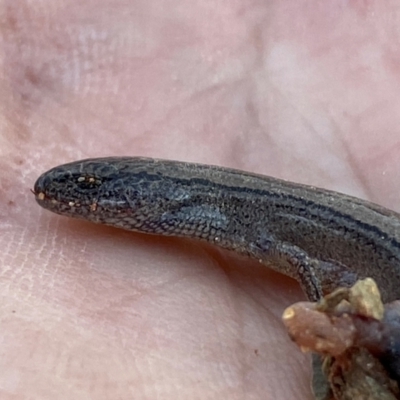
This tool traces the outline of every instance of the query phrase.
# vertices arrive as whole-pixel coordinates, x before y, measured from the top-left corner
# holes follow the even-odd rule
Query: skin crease
[[[399,50],[397,2],[350,2],[309,8],[306,1],[268,2],[228,2],[219,4],[188,1],[89,1],[83,2],[52,0],[29,6],[24,2],[8,2],[3,11],[2,112],[0,159],[0,313],[2,353],[0,365],[0,397],[4,399],[46,398],[223,399],[310,399],[308,360],[290,343],[279,319],[285,307],[304,297],[295,283],[258,265],[198,243],[140,235],[58,217],[38,208],[29,190],[40,173],[60,163],[87,157],[111,155],[139,155],[225,165],[347,192],[399,211],[397,183],[400,177],[398,136],[399,74],[395,57]]]

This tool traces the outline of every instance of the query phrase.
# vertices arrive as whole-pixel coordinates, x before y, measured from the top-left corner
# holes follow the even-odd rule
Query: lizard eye
[[[102,183],[102,180],[96,177],[89,175],[80,175],[76,180],[76,182],[79,188],[84,189],[90,189],[99,187]]]

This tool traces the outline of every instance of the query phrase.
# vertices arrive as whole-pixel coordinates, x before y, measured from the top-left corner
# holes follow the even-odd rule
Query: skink
[[[136,157],[113,157],[78,161],[56,167],[40,176],[34,186],[35,199],[42,207],[59,214],[150,234],[177,236],[199,239],[256,259],[261,263],[298,280],[310,301],[317,300],[339,286],[351,286],[358,278],[371,277],[378,283],[384,303],[400,298],[400,215],[375,204],[344,194],[227,168],[189,163]]]
[[[309,300],[316,301],[340,286],[350,286],[360,278],[371,277],[377,282],[384,302],[400,299],[400,215],[375,204],[340,193],[226,168],[181,162],[134,157],[114,157],[82,160],[55,167],[39,177],[34,186],[35,199],[43,207],[59,214],[150,234],[187,237],[202,240],[256,259],[261,263],[296,279],[302,287]],[[320,398],[330,398],[328,383],[321,374],[321,360],[314,356],[314,373],[313,388]],[[390,350],[392,359],[396,359],[398,352]]]

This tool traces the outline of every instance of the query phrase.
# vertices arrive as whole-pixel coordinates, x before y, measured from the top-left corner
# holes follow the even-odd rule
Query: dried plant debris
[[[391,399],[400,399],[400,300],[383,306],[378,288],[372,279],[359,280],[351,289],[339,288],[317,303],[301,302],[294,305],[284,311],[283,320],[293,341],[304,351],[311,351],[322,357],[323,380],[321,371],[315,370],[318,376],[314,381],[314,391],[318,400]]]

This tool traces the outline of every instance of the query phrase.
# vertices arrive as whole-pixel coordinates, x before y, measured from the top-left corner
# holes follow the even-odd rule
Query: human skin
[[[141,235],[59,217],[39,208],[29,190],[40,173],[57,164],[82,158],[112,155],[148,156],[224,165],[333,189],[368,199],[398,211],[399,149],[398,32],[400,9],[395,0],[309,5],[309,1],[227,2],[181,1],[37,1],[33,3],[2,0],[1,53],[0,208],[0,398],[5,399],[222,399],[311,399],[308,357],[300,353],[288,338],[279,319],[285,307],[304,298],[296,283],[255,263],[194,241]]]

